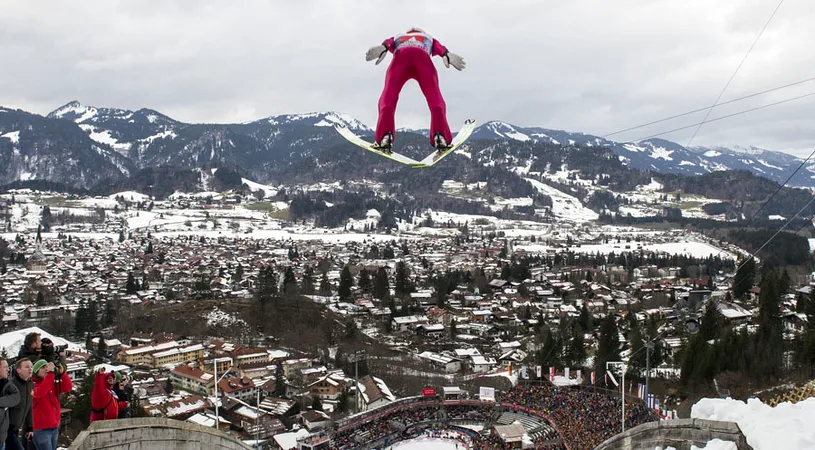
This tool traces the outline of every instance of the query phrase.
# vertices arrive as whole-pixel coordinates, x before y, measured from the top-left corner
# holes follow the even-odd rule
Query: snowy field
[[[389,448],[391,449],[408,450],[452,450],[464,448],[462,444],[449,440],[426,438],[421,438],[412,440],[400,442]]]
[[[739,426],[754,450],[809,449],[815,449],[815,428],[810,424],[815,414],[815,397],[795,404],[784,402],[773,408],[757,399],[750,399],[746,402],[729,399],[703,399],[692,406],[691,417],[695,418],[736,422]],[[704,450],[713,449],[709,444]]]
[[[634,242],[626,243],[586,244],[570,247],[569,250],[579,253],[590,254],[594,253],[601,254],[628,252],[637,250],[671,254],[683,254],[698,258],[704,258],[711,255],[720,257],[724,259],[735,259],[736,255],[707,243],[689,240],[684,240],[679,242],[655,243],[640,243]],[[529,253],[545,253],[550,249],[558,249],[555,247],[537,244],[531,244],[529,245],[519,245],[514,248],[517,250],[523,250]]]

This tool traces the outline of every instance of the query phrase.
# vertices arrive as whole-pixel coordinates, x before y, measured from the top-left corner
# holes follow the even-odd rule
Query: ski
[[[421,163],[413,159],[395,152],[388,153],[374,148],[373,144],[359,137],[345,126],[335,125],[335,128],[341,136],[342,136],[351,143],[376,154],[415,168],[419,168],[424,167]]]
[[[451,143],[451,146],[441,152],[435,151],[426,157],[416,165],[412,166],[415,168],[423,168],[432,166],[443,158],[457,149],[468,139],[475,129],[476,123],[475,119],[468,119],[453,139]]]

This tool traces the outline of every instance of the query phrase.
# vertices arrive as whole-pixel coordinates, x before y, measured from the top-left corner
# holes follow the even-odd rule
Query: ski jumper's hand
[[[366,54],[366,61],[370,61],[376,59],[375,65],[380,64],[386,55],[388,51],[385,45],[381,45],[374,46],[369,49]]]
[[[466,64],[462,57],[452,52],[448,52],[442,56],[443,61],[446,68],[449,68],[451,64],[456,70],[462,71],[466,66]]]

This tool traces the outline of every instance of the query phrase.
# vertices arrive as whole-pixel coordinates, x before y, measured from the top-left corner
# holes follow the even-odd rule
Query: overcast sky
[[[777,4],[778,0],[497,0],[325,1],[218,1],[86,0],[80,1],[3,1],[0,17],[0,104],[44,114],[73,99],[87,105],[137,109],[146,106],[185,122],[242,122],[279,114],[334,110],[344,112],[374,127],[377,103],[390,57],[378,66],[363,59],[367,48],[414,25],[424,29],[468,62],[465,72],[445,68],[437,57],[441,88],[448,105],[448,117],[454,130],[468,117],[589,133],[599,135],[712,104]],[[815,1],[786,0],[723,97],[722,101],[815,76]],[[815,147],[815,96],[703,126],[693,145],[753,145],[805,155]],[[428,127],[429,115],[418,85],[410,81],[403,91],[397,111],[397,126]],[[713,110],[712,118],[815,91],[815,81]],[[633,140],[702,120],[705,112],[616,136],[617,140]],[[692,128],[661,137],[685,144],[693,132]]]

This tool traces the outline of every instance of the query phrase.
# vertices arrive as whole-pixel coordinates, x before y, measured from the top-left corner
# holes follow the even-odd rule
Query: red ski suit
[[[112,390],[108,386],[107,378],[114,375],[110,372],[96,372],[91,399],[91,404],[92,408],[90,416],[90,422],[92,423],[97,420],[110,420],[118,418],[118,412],[120,408],[125,408],[128,403],[118,401]]]
[[[384,87],[378,103],[379,115],[375,136],[376,142],[380,142],[389,131],[395,137],[395,112],[400,92],[406,82],[414,78],[418,83],[427,101],[431,113],[430,134],[431,145],[434,145],[435,132],[441,133],[448,143],[453,140],[446,116],[446,105],[439,88],[438,75],[431,56],[444,56],[448,50],[438,41],[425,33],[411,32],[386,39],[382,44],[393,54],[393,58],[387,70]]]

